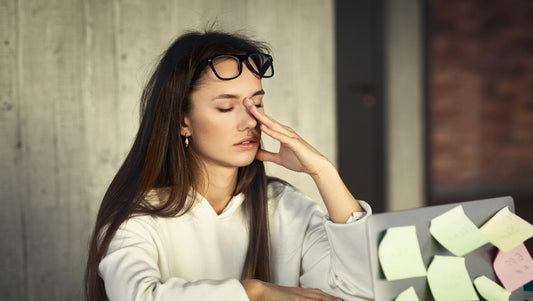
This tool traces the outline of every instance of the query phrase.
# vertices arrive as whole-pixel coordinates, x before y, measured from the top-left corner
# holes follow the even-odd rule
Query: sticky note
[[[443,256],[435,255],[427,271],[427,279],[433,297],[436,301],[443,300],[449,301],[454,300],[479,300],[472,284],[465,265],[465,257]]]
[[[395,299],[395,301],[419,301],[418,297],[414,288],[412,286],[407,289],[399,294]]]
[[[462,256],[472,251],[489,242],[489,238],[483,234],[471,220],[464,213],[462,206],[457,206],[450,210],[431,220],[430,228],[430,232],[437,241],[452,253],[457,256]]]
[[[497,212],[497,213],[479,229],[490,239],[491,243],[503,251],[508,251],[533,236],[533,226],[529,223],[508,210],[510,209],[506,206],[506,207]]]
[[[492,280],[484,276],[479,276],[474,280],[474,284],[478,292],[485,300],[494,301],[508,301],[511,293],[502,287]]]
[[[416,233],[416,227],[412,225],[408,226],[392,227],[387,230],[378,247],[378,255],[383,272],[388,280],[393,280],[424,276],[426,275],[426,270],[422,258]]]
[[[533,280],[533,260],[524,244],[520,244],[508,252],[506,252],[499,250],[493,263],[494,270],[500,281],[507,290],[512,292],[520,287]]]

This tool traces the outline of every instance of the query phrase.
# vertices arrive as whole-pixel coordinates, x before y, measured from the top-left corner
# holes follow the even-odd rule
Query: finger
[[[264,124],[271,128],[281,132],[287,135],[293,135],[294,133],[295,132],[289,131],[287,127],[281,124],[269,116],[259,110],[258,109],[250,98],[246,98],[244,101],[244,105],[261,124]]]
[[[277,128],[277,130],[282,130],[283,126],[272,118],[259,110],[254,104],[252,100],[248,98],[244,102],[246,107],[252,114],[261,124],[265,124],[272,128]]]
[[[305,300],[325,301],[342,301],[342,299],[330,295],[324,294],[320,294],[316,293],[318,294],[309,294],[305,296],[304,295]]]
[[[342,301],[342,299],[325,293],[324,292],[320,292],[322,293],[315,295],[311,297],[310,298],[310,299],[320,301]]]
[[[325,293],[326,292],[321,291],[322,295],[320,297],[321,299],[319,300],[330,301],[342,301],[342,299],[338,297]]]
[[[333,301],[341,301],[343,300],[339,298],[329,294],[319,289],[315,288],[313,289],[308,289],[307,293],[309,293],[309,295],[307,297],[313,300]]]
[[[263,132],[269,136],[283,144],[292,145],[292,138],[279,132],[279,131],[274,130],[266,125],[267,124],[261,124],[260,128],[262,132]]]
[[[256,154],[255,158],[258,160],[263,161],[274,162],[272,163],[281,164],[279,163],[280,161],[279,154],[270,152],[262,149],[259,149]]]

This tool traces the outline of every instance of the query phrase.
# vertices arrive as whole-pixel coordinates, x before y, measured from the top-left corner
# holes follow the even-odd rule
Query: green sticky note
[[[381,241],[378,250],[378,254],[381,266],[387,280],[393,280],[424,276],[426,275],[426,270],[421,255],[415,226],[411,226],[393,227],[388,229]]]
[[[460,300],[479,300],[468,274],[465,264],[465,258],[463,257],[443,256],[435,255],[427,271],[427,278],[430,289],[434,299],[437,301],[443,300],[447,301]]]
[[[474,284],[479,294],[485,299],[489,301],[505,301],[509,300],[511,293],[504,288],[499,285],[495,282],[485,276],[479,276],[474,280]]]
[[[464,213],[462,206],[458,206],[450,210],[431,220],[430,232],[437,241],[452,253],[457,256],[462,256],[472,251],[489,242],[489,238],[483,234],[471,220]]]
[[[490,238],[491,243],[498,247],[501,250],[507,252],[533,236],[533,225],[524,220],[511,212],[507,206],[499,211],[487,222],[480,229],[484,234]]]
[[[418,297],[414,288],[413,286],[410,287],[398,295],[395,299],[395,301],[419,301]]]

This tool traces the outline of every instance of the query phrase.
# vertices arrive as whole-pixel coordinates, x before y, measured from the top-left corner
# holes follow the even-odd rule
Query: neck
[[[213,208],[216,213],[219,214],[223,211],[233,196],[237,181],[238,168],[231,168],[216,166],[206,166],[206,170],[207,174],[204,182],[205,184],[202,190],[202,194],[207,200]]]

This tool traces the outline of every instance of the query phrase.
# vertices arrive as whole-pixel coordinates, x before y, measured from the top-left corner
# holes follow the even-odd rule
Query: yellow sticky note
[[[424,276],[426,275],[426,270],[422,258],[416,232],[415,226],[411,226],[393,227],[388,229],[382,239],[378,248],[378,254],[381,266],[387,280],[393,280]]]
[[[462,256],[476,249],[489,242],[489,238],[483,234],[471,220],[464,213],[462,206],[457,206],[450,210],[431,220],[430,228],[430,232],[437,241],[452,253],[457,256]]]
[[[427,271],[427,280],[434,299],[437,301],[444,300],[448,301],[457,300],[479,300],[468,274],[465,264],[465,258],[463,257],[443,256],[435,255]]]
[[[495,282],[485,276],[479,276],[474,280],[474,284],[479,294],[485,299],[489,301],[508,301],[511,293],[504,288],[499,285]]]
[[[491,243],[503,251],[509,251],[521,243],[533,236],[533,225],[524,220],[510,211],[507,206],[499,211],[479,229],[490,239]]]
[[[410,287],[398,295],[395,299],[395,301],[419,301],[419,299],[413,286]]]

